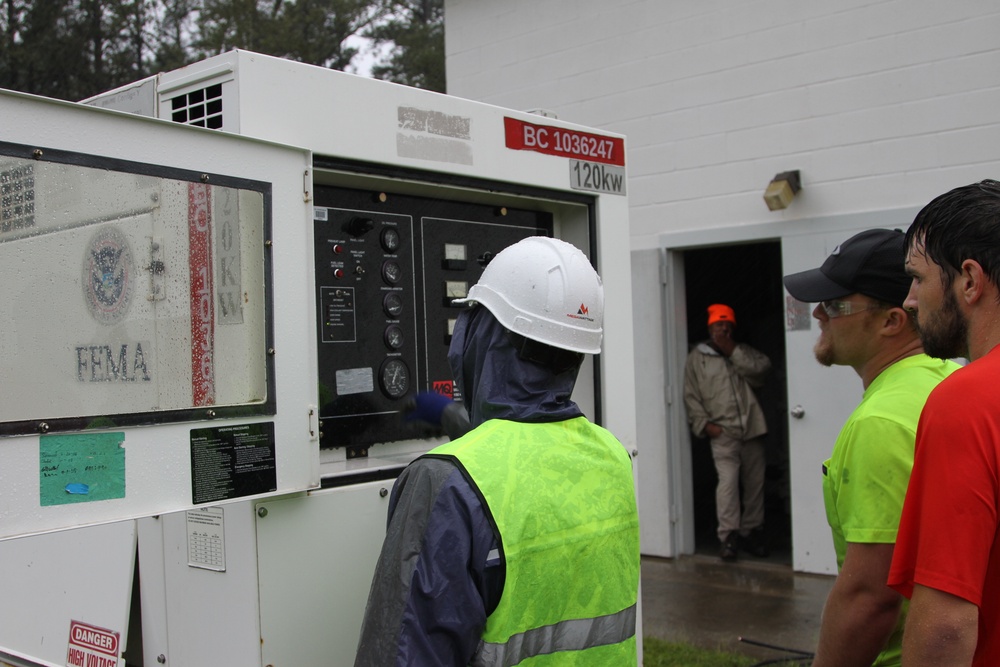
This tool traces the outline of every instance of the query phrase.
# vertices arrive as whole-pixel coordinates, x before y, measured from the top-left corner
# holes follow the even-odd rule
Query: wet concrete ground
[[[668,559],[643,557],[641,574],[643,635],[670,641],[684,641],[701,647],[739,652],[762,660],[784,657],[790,654],[741,642],[740,636],[768,644],[811,652],[816,648],[823,605],[834,580],[832,576],[796,573],[785,563],[768,560],[741,559],[735,563],[722,562],[717,556],[704,554]]]

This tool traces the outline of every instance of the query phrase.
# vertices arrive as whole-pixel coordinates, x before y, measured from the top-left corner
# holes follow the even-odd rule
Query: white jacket
[[[764,415],[753,388],[761,386],[765,375],[770,371],[771,363],[767,356],[744,343],[737,343],[731,355],[728,359],[706,342],[701,342],[688,354],[685,371],[684,399],[692,432],[698,437],[706,437],[705,426],[710,422],[719,425],[729,437],[741,440],[746,440],[767,434],[767,427]]]

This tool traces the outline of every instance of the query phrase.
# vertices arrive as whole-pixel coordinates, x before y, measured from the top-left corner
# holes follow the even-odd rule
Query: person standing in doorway
[[[1000,371],[1000,182],[988,180],[954,189],[934,199],[919,212],[906,234],[906,267],[913,280],[904,305],[916,314],[925,351],[936,358],[967,358],[970,363],[944,380],[929,396],[918,425],[913,469],[905,501],[888,584],[911,600],[903,641],[903,662],[907,667],[952,666],[994,667],[1000,664],[1000,393],[996,386]]]
[[[763,436],[767,433],[766,420],[753,388],[761,386],[771,366],[768,357],[745,343],[737,343],[734,338],[736,319],[734,311],[729,305],[713,304],[708,307],[708,340],[699,343],[688,355],[685,368],[684,399],[691,430],[695,436],[709,438],[718,480],[716,491],[717,533],[720,543],[720,557],[727,561],[735,560],[740,547],[757,556],[764,557],[768,552],[763,530],[764,520],[764,489],[766,458]],[[740,488],[742,483],[742,512]]]
[[[912,465],[915,433],[919,416],[930,390],[959,366],[953,362],[934,359],[924,354],[913,316],[902,308],[911,281],[904,268],[905,252],[904,235],[900,230],[875,229],[862,232],[841,243],[820,267],[784,277],[785,288],[797,300],[818,304],[813,311],[821,332],[813,350],[820,364],[852,366],[862,381],[864,396],[841,429],[829,459],[823,463],[823,488],[827,519],[831,527],[839,574],[825,603],[814,667],[900,666],[904,612],[903,598],[886,584],[901,512]]]

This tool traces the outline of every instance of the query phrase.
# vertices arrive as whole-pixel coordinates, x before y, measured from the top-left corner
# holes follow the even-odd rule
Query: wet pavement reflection
[[[787,565],[761,561],[741,560],[735,563],[724,563],[717,556],[695,555],[669,559],[642,557],[642,634],[670,641],[684,641],[701,647],[738,652],[763,659],[785,657],[787,653],[738,641],[741,636],[757,642],[809,652],[814,651],[818,638],[822,608],[834,580],[832,576],[796,573]]]

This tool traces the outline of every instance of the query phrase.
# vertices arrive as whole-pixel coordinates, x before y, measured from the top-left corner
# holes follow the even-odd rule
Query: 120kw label
[[[569,160],[570,176],[570,185],[573,189],[593,191],[621,195],[625,195],[625,171],[624,167],[579,160]]]

